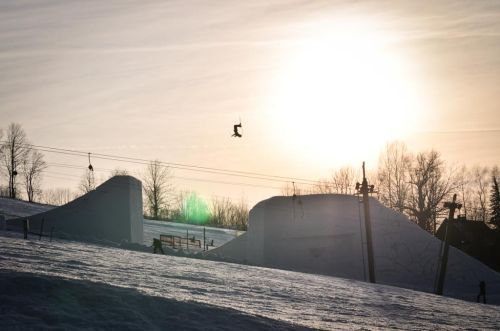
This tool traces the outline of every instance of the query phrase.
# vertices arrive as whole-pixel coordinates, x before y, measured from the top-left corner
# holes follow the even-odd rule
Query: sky
[[[500,165],[500,107],[497,100],[500,90],[500,3],[493,1],[442,1],[435,3],[416,1],[209,1],[27,1],[0,1],[0,125],[4,130],[10,122],[19,122],[35,145],[207,167],[313,180],[329,176],[332,170],[344,165],[360,166],[365,160],[369,169],[375,169],[379,153],[387,141],[396,139],[406,142],[412,152],[436,148],[449,163]],[[260,200],[280,193],[283,182],[176,169],[171,169],[176,190],[193,190],[206,197],[228,197],[235,201],[243,199],[252,205]],[[43,187],[76,187],[88,163],[87,157],[45,152],[48,166]],[[98,178],[107,178],[110,169],[122,168],[139,177],[144,165],[95,158],[91,160]],[[243,138],[232,138],[233,125],[241,121]]]

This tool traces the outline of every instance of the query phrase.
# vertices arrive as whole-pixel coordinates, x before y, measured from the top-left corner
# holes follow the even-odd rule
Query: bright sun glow
[[[288,54],[273,86],[274,92],[270,110],[273,115],[273,126],[281,135],[281,143],[295,151],[319,161],[330,161],[333,154],[347,158],[376,149],[379,150],[387,140],[399,138],[415,124],[418,107],[418,100],[415,89],[415,78],[411,76],[409,65],[395,52],[388,49],[387,37],[366,26],[342,23],[331,27],[320,23],[316,32],[321,31],[321,38],[315,35],[302,37],[295,50]]]

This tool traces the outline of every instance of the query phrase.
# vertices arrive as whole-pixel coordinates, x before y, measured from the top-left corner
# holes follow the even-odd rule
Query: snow
[[[249,232],[245,233],[233,230],[205,227],[207,243],[214,239],[214,246],[205,254],[207,258],[260,266],[361,280],[366,280],[366,252],[362,250],[364,238],[363,224],[359,222],[363,216],[356,197],[335,195],[302,196],[298,199],[279,197],[264,201],[253,208],[250,214]],[[386,208],[372,198],[371,202],[375,255],[375,267],[377,283],[402,287],[433,293],[440,241],[423,231],[403,215]],[[444,295],[475,302],[480,279],[486,281],[490,303],[500,304],[500,275],[474,259],[451,247]],[[148,220],[143,220],[144,239],[141,247],[132,245],[124,247],[140,251],[151,251],[152,238],[159,238],[160,234],[195,237],[203,243],[203,226]],[[165,248],[168,254],[184,256],[192,254],[198,258],[202,249],[191,245],[178,253]],[[12,214],[12,199],[0,200],[0,208]],[[28,214],[32,204],[24,202],[15,207],[16,212]],[[23,203],[26,207],[25,211],[20,207]]]
[[[29,217],[30,227],[36,231],[42,228],[42,220],[46,231],[53,229],[56,235],[74,239],[91,238],[117,242],[124,241],[143,244],[142,185],[138,179],[130,176],[114,176],[90,192],[64,205]],[[8,221],[9,225],[21,227],[23,219],[13,219]]]
[[[3,197],[0,197],[0,215],[4,215],[5,219],[20,217],[24,217],[44,212],[54,208],[54,206],[42,204],[34,203],[28,203],[30,202],[20,200]]]
[[[153,243],[153,238],[159,238],[160,234],[165,234],[177,236],[185,238],[188,233],[190,238],[194,237],[200,240],[203,247],[203,229],[205,229],[205,238],[206,244],[214,240],[214,246],[208,246],[209,249],[220,246],[236,238],[244,232],[235,230],[209,227],[194,225],[190,224],[169,222],[144,219],[144,244],[149,246]],[[196,247],[190,245],[190,250],[196,250]]]
[[[357,197],[351,195],[327,194],[292,197],[276,197],[260,202],[250,212],[248,230],[246,234],[211,252],[242,263],[367,281],[367,259],[363,208]],[[375,276],[377,283],[392,285],[434,293],[441,241],[424,231],[404,215],[385,207],[374,198],[370,198],[370,208],[375,266]],[[449,258],[443,294],[454,297],[475,302],[479,289],[478,285],[482,279],[486,282],[490,296],[490,302],[500,304],[500,275],[477,260],[450,246]]]
[[[16,233],[0,232],[0,293],[1,329],[36,329],[45,328],[76,329],[91,328],[114,329],[279,329],[369,329],[392,328],[410,330],[433,329],[500,329],[500,307],[474,303],[383,285],[376,285],[353,280],[235,264],[144,253],[103,246],[58,240],[52,242],[20,239]]]
[[[142,223],[143,229],[143,238],[142,245],[151,246],[154,238],[158,238],[162,234],[166,234],[185,237],[188,232],[190,238],[195,235],[195,238],[201,240],[203,245],[203,229],[205,229],[205,236],[207,244],[212,241],[214,245],[207,248],[211,249],[220,246],[232,240],[245,232],[236,230],[208,227],[189,224],[143,219]],[[54,206],[32,203],[25,201],[6,198],[0,198],[0,216],[3,215],[8,219],[30,216],[32,230],[37,231],[39,226],[31,220],[34,215],[58,208]],[[190,246],[189,250],[197,251],[195,246]],[[73,206],[72,209],[78,209]]]

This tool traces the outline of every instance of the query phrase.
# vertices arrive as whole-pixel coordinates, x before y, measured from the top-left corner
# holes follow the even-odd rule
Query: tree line
[[[44,159],[44,155],[34,147],[20,124],[11,122],[5,131],[0,127],[0,196],[16,199],[25,199],[30,202],[36,202],[54,205],[62,205],[86,193],[95,188],[95,181],[93,171],[87,169],[82,177],[79,187],[79,192],[73,192],[67,188],[53,188],[42,190],[41,186],[44,173],[48,166]],[[3,185],[4,181],[8,184]]]
[[[467,167],[448,164],[437,150],[432,150],[415,153],[411,152],[404,143],[396,141],[387,144],[380,154],[377,169],[367,175],[371,183],[375,185],[377,197],[381,203],[388,207],[404,214],[428,232],[435,234],[440,220],[447,216],[443,203],[451,199],[453,194],[457,194],[458,200],[462,205],[460,212],[466,219],[485,222],[493,227],[499,228],[500,222],[500,200],[498,189],[499,170],[497,166],[490,167],[482,166]],[[311,193],[328,193],[355,194],[355,186],[361,176],[359,171],[349,166],[332,171],[331,178],[320,179],[312,188],[284,186],[282,190],[285,195],[298,194]]]
[[[25,199],[30,202],[36,202],[58,206],[65,204],[95,189],[100,182],[117,175],[128,175],[128,171],[123,169],[114,169],[107,178],[96,179],[94,171],[91,167],[85,169],[79,183],[77,192],[73,192],[68,188],[50,188],[42,190],[41,186],[44,173],[48,166],[42,153],[33,147],[21,125],[16,123],[11,123],[4,132],[0,127],[0,196],[16,199]],[[248,216],[248,206],[243,200],[238,203],[234,203],[227,198],[214,198],[207,202],[194,192],[176,192],[173,186],[173,178],[170,168],[164,166],[157,160],[151,162],[146,166],[145,170],[137,175],[143,181],[143,212],[146,217],[163,220],[170,220],[243,230],[247,230]]]
[[[157,160],[149,163],[142,177],[143,181],[144,199],[144,208],[146,216],[153,219],[162,220],[171,220],[195,224],[202,224],[210,226],[247,231],[248,221],[248,205],[243,199],[238,203],[233,202],[227,198],[222,198],[214,197],[208,202],[194,192],[188,192],[184,191],[176,192],[172,184],[172,174],[170,168],[164,166]]]
[[[42,172],[46,169],[47,165],[43,158],[43,154],[37,150],[30,147],[30,143],[27,138],[26,134],[20,125],[16,123],[12,123],[7,127],[4,138],[4,132],[0,128],[0,140],[3,144],[0,144],[1,174],[7,179],[8,185],[0,188],[0,195],[12,198],[20,198],[25,193],[28,201],[33,202],[41,195],[41,186]]]
[[[435,235],[439,221],[447,215],[442,203],[451,199],[452,194],[457,194],[458,200],[462,205],[461,213],[466,219],[485,222],[493,227],[500,228],[500,217],[499,170],[497,166],[490,167],[482,166],[467,167],[448,164],[436,150],[425,151],[416,153],[411,152],[404,143],[395,141],[387,144],[381,152],[376,170],[368,174],[370,182],[375,185],[378,199],[386,206],[406,215],[424,229]],[[213,198],[209,201],[205,201],[194,192],[177,192],[173,186],[173,176],[170,169],[157,160],[150,162],[139,176],[143,181],[143,189],[144,215],[153,219],[173,220],[191,223],[201,223],[214,226],[246,230],[248,221],[248,206],[244,200],[236,203],[226,198]],[[87,168],[81,178],[78,192],[73,192],[67,188],[53,188],[42,190],[41,185],[43,174],[47,167],[43,154],[33,147],[21,125],[12,122],[5,131],[0,130],[0,181],[8,184],[0,187],[0,195],[18,199],[23,197],[30,202],[39,202],[54,205],[62,205],[96,188],[97,182],[93,169]],[[333,171],[329,178],[319,179],[315,185],[307,188],[288,184],[281,189],[284,195],[316,193],[328,193],[355,194],[355,185],[360,179],[360,172],[352,167],[347,166]],[[125,169],[114,169],[109,177],[129,174]]]

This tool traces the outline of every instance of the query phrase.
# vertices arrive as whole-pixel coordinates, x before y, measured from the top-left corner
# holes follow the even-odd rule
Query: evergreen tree
[[[491,224],[495,226],[497,230],[500,230],[500,194],[498,182],[496,176],[493,176],[493,183],[491,192],[490,203],[491,216],[490,223]]]

